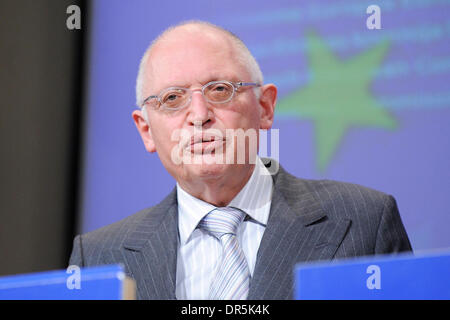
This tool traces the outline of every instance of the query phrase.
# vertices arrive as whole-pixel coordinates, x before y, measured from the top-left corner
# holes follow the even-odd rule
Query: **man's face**
[[[149,128],[146,128],[139,116],[139,111],[134,112],[133,116],[148,151],[157,152],[164,166],[181,185],[185,182],[193,182],[198,180],[219,179],[226,175],[235,175],[234,179],[242,178],[239,173],[249,168],[247,153],[247,164],[223,163],[225,161],[210,161],[212,156],[220,156],[224,159],[220,151],[233,154],[237,152],[236,144],[231,149],[230,141],[226,141],[226,130],[234,129],[253,130],[257,135],[260,128],[267,129],[271,126],[273,113],[268,115],[267,108],[262,107],[260,101],[253,90],[248,88],[240,88],[231,101],[224,104],[213,104],[206,101],[199,90],[193,92],[190,104],[182,110],[168,112],[146,108]],[[147,74],[143,92],[145,97],[155,94],[157,95],[164,89],[175,86],[197,90],[210,81],[221,80],[251,82],[250,73],[238,62],[231,42],[220,33],[190,33],[176,30],[153,48],[146,70]],[[211,143],[209,137],[191,144],[189,142],[188,151],[202,163],[175,163],[173,157],[181,142],[172,135],[177,131],[192,134],[201,132],[205,135],[221,133],[225,141]],[[217,152],[210,152],[211,146],[218,147]],[[202,161],[202,157],[209,157],[209,161]]]

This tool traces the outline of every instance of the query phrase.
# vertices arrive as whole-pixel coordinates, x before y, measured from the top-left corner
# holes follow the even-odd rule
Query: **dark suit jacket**
[[[258,251],[256,264],[250,287],[248,299],[291,299],[293,292],[293,269],[296,263],[318,260],[340,259],[368,255],[392,253],[411,250],[411,246],[400,217],[395,200],[392,196],[357,185],[326,180],[307,180],[295,178],[280,167],[278,172],[273,175],[274,187],[269,219]],[[142,299],[175,299],[178,234],[178,210],[176,187],[162,202],[152,208],[146,209],[113,224],[83,235],[76,236],[70,263],[80,266],[89,266],[120,263],[124,265],[127,274],[136,280],[137,288],[137,298]]]

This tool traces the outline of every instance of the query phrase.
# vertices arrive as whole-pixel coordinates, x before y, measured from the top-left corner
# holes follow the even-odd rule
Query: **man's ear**
[[[136,110],[132,112],[132,117],[135,123],[137,129],[141,137],[147,151],[151,153],[155,152],[156,148],[152,136],[149,125],[145,119],[143,113],[146,110]]]
[[[274,117],[274,112],[276,104],[277,96],[277,87],[273,84],[267,84],[261,87],[261,94],[259,100],[262,109],[260,121],[260,129],[266,129],[266,130],[270,129],[273,123]]]

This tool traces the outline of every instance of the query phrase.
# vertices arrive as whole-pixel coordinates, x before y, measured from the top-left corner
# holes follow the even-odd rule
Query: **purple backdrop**
[[[90,52],[82,193],[82,206],[80,232],[86,232],[119,220],[137,211],[157,203],[174,187],[175,182],[161,164],[156,154],[147,154],[131,119],[135,98],[135,80],[140,59],[151,40],[169,25],[185,20],[198,19],[210,21],[231,30],[246,42],[260,64],[267,81],[278,85],[280,106],[291,93],[303,90],[317,81],[316,72],[308,60],[308,52],[317,53],[307,40],[310,30],[325,44],[326,50],[340,64],[357,61],[357,57],[387,42],[389,47],[370,75],[370,82],[363,92],[392,118],[396,125],[391,129],[362,125],[349,125],[335,146],[335,150],[320,170],[318,164],[318,150],[322,146],[314,131],[317,118],[305,116],[302,110],[293,105],[277,113],[274,127],[280,129],[280,162],[290,172],[300,177],[333,179],[357,183],[390,193],[396,197],[404,222],[415,250],[450,247],[450,215],[448,203],[450,192],[449,148],[450,90],[450,5],[440,1],[376,1],[381,9],[382,30],[367,30],[366,25],[366,8],[372,1],[274,1],[170,1],[166,3],[145,1],[96,0],[92,5],[90,32]],[[325,98],[329,89],[325,84],[321,93]],[[354,74],[342,74],[342,79],[350,79]],[[342,98],[351,101],[352,96]]]

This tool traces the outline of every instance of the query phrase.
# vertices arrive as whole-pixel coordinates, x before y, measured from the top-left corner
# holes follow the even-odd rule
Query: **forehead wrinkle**
[[[192,46],[192,39],[198,39],[204,43],[212,43],[209,47],[222,54],[234,63],[238,64],[248,77],[247,68],[242,65],[241,61],[237,58],[238,54],[238,50],[228,34],[220,30],[216,30],[212,28],[203,26],[182,26],[172,30],[160,38],[151,49],[148,56],[148,60],[146,68],[145,84],[144,88],[148,89],[152,87],[152,79],[158,76],[154,71],[158,69],[158,63],[164,60],[164,51],[176,46],[179,42],[187,44],[187,46]],[[210,81],[217,80],[229,80],[234,81],[243,80],[233,77],[221,75],[212,71],[212,74],[206,75],[200,79],[195,79],[197,83],[202,85]],[[153,88],[157,90],[162,90],[167,87],[175,86],[188,87],[195,84],[179,82],[175,79],[169,80],[159,88]]]

